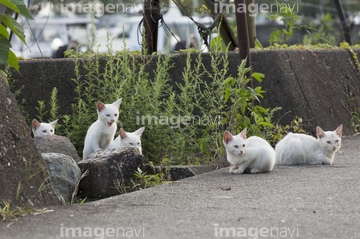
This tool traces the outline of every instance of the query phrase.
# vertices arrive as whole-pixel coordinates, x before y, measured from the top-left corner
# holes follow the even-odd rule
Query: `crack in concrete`
[[[290,52],[285,52],[288,58],[290,65],[291,68],[295,76],[296,81],[298,84],[301,92],[306,102],[306,104],[307,104],[310,111],[310,113],[314,120],[315,124],[316,125],[317,125],[316,118],[314,114],[309,101],[305,94],[303,89],[301,85],[298,77],[296,73],[295,68],[292,63],[289,53]]]

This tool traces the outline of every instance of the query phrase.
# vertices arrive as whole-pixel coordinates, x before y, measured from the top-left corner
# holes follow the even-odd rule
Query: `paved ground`
[[[14,223],[0,223],[0,238],[35,238],[39,239],[62,238],[135,238],[139,237],[164,239],[183,238],[247,238],[360,238],[360,153],[360,136],[343,138],[343,147],[336,157],[334,166],[277,166],[273,172],[254,175],[231,175],[226,168],[154,188],[81,205],[54,208],[54,212],[24,218]]]

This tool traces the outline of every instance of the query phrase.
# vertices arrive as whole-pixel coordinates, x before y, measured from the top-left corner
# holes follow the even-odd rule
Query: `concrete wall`
[[[301,117],[309,122],[307,129],[313,131],[318,124],[325,130],[333,130],[342,123],[345,127],[344,132],[348,135],[353,133],[350,124],[350,116],[341,103],[348,101],[348,96],[360,96],[360,75],[356,68],[352,54],[346,50],[263,50],[251,52],[252,63],[254,71],[264,73],[267,78],[260,84],[267,92],[261,103],[264,107],[282,107],[283,109],[276,114],[276,120],[280,120],[281,125],[289,124],[295,116]],[[13,73],[15,88],[25,85],[19,98],[26,98],[25,108],[29,110],[29,119],[36,118],[35,106],[38,106],[38,100],[49,100],[52,87],[57,87],[59,91],[58,95],[60,108],[60,114],[69,114],[68,108],[73,102],[75,85],[70,79],[75,77],[73,60],[57,59],[55,60],[37,60],[23,61],[19,62],[21,74]],[[181,81],[181,71],[185,66],[186,54],[180,54],[172,59],[175,66],[168,72],[174,82]],[[239,60],[238,53],[233,52],[229,54],[230,66],[230,74],[236,76]],[[154,58],[148,69],[149,77],[153,77],[153,70],[157,66]],[[206,53],[202,56],[205,66],[210,67],[210,55]],[[101,66],[105,63],[105,59],[101,59]],[[193,54],[194,59],[198,56]]]

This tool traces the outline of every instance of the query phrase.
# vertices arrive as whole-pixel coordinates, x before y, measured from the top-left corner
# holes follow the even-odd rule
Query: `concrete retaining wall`
[[[290,123],[295,116],[301,117],[309,122],[307,130],[314,131],[317,124],[325,130],[333,130],[341,123],[345,125],[344,133],[348,135],[353,133],[351,128],[350,116],[344,107],[342,103],[347,101],[349,96],[360,96],[360,75],[356,67],[352,54],[346,50],[264,50],[251,52],[252,63],[254,71],[264,73],[267,78],[260,84],[267,92],[261,103],[265,107],[282,107],[283,109],[276,114],[276,118],[283,125]],[[15,81],[15,88],[25,85],[19,98],[25,98],[25,107],[29,112],[29,119],[36,118],[35,106],[38,106],[38,100],[49,100],[51,90],[57,86],[60,109],[60,114],[67,114],[69,106],[73,102],[75,85],[70,79],[75,77],[74,62],[68,59],[57,59],[55,60],[37,60],[23,61],[19,62],[21,74],[13,73],[12,77]],[[174,82],[181,81],[181,71],[185,66],[186,54],[180,54],[172,59],[176,67],[172,68],[169,73]],[[230,74],[236,76],[239,60],[238,53],[233,52],[229,54],[230,66]],[[149,66],[149,78],[154,77],[152,72],[156,65],[156,58]],[[202,55],[205,66],[210,66],[210,58],[208,53]],[[103,58],[101,64],[106,63]],[[196,58],[197,54],[192,56]]]

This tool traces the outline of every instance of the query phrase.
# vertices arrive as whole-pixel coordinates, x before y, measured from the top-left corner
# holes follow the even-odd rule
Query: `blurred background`
[[[93,43],[97,52],[110,54],[123,50],[125,46],[131,51],[141,51],[142,32],[143,1],[119,0],[83,1],[61,0],[31,0],[24,1],[35,20],[26,20],[19,17],[17,21],[23,26],[26,37],[27,47],[15,36],[11,41],[13,51],[17,56],[27,58],[62,58],[66,50],[77,48],[81,51],[86,51]],[[298,44],[304,45],[325,44],[336,46],[340,44],[344,39],[338,13],[333,0],[278,0],[255,0],[255,5],[251,12],[255,19],[258,46],[267,47],[274,43],[274,29],[286,28],[284,18],[290,16],[282,13],[279,5],[286,6],[291,13],[291,20],[294,24],[294,33],[282,43],[289,45]],[[158,52],[164,52],[168,43],[170,52],[192,48],[202,51],[208,51],[198,31],[197,22],[207,26],[213,22],[214,13],[208,10],[203,0],[177,0],[177,4],[182,4],[182,10],[170,0],[160,1],[160,10],[163,21],[159,21],[158,44]],[[342,5],[350,32],[352,44],[360,44],[360,0],[342,0]],[[234,2],[230,1],[224,9],[230,25],[236,35],[235,12]],[[211,34],[211,39],[216,39],[217,35],[215,29]],[[108,42],[112,42],[112,49],[107,48]],[[190,14],[192,19],[186,16]],[[95,33],[92,38],[91,32]]]

